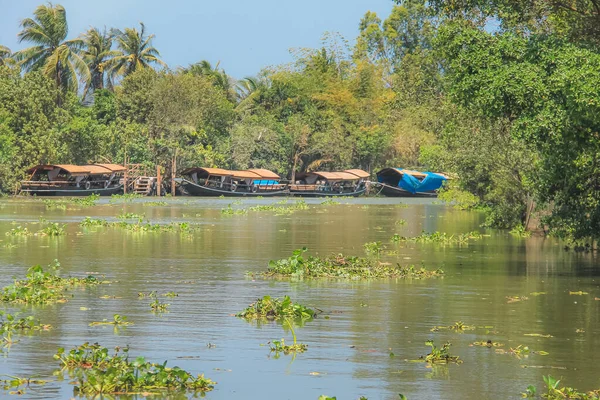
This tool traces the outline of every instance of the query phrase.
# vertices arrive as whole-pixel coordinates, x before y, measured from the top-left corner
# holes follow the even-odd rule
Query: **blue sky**
[[[214,64],[219,61],[227,73],[237,78],[255,74],[264,66],[286,63],[292,60],[288,50],[297,47],[318,47],[324,32],[338,32],[352,43],[357,35],[359,21],[366,11],[375,11],[383,20],[389,13],[393,5],[392,0],[231,0],[227,1],[187,0],[59,0],[53,2],[61,4],[66,8],[69,25],[69,38],[74,38],[90,26],[123,28],[137,25],[141,20],[145,23],[148,31],[157,35],[153,45],[161,52],[163,60],[172,67],[183,66],[206,58]],[[0,0],[0,43],[15,51],[28,45],[18,43],[16,35],[19,30],[19,21],[32,15],[33,10],[44,1],[38,0]]]

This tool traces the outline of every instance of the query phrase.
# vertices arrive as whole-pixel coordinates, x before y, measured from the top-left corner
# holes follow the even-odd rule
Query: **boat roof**
[[[126,167],[121,165],[116,164],[104,163],[96,163],[94,165],[103,167],[110,170],[112,172],[118,172],[125,171],[126,169]]]
[[[215,168],[191,167],[193,168],[188,168],[182,171],[181,174],[186,175],[190,175],[195,172],[205,172],[209,175],[218,176],[230,176],[232,175],[232,171],[227,170],[219,168]]]
[[[257,173],[247,170],[243,171],[230,171],[230,175],[236,178],[249,179],[257,179],[263,178],[262,176]]]
[[[358,180],[360,178],[356,175],[348,172],[343,172],[335,171],[337,172],[317,171],[312,172],[306,172],[295,175],[299,177],[311,175],[316,175],[330,181],[354,180]]]
[[[110,169],[100,165],[86,165],[82,167],[84,167],[88,170],[90,174],[94,175],[98,175],[111,174],[113,171]]]
[[[269,170],[265,169],[248,169],[247,171],[254,173],[265,179],[280,179],[279,175]]]
[[[369,173],[363,170],[359,169],[348,169],[343,172],[349,173],[355,175],[360,178],[367,178],[371,175]]]
[[[87,175],[91,173],[89,166],[82,166],[67,164],[58,164],[56,165],[44,164],[42,165],[37,165],[31,168],[26,171],[28,173],[33,173],[37,170],[43,170],[48,171],[56,169],[61,169],[72,175]]]

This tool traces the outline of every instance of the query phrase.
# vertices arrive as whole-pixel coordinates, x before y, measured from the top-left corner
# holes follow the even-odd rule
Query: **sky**
[[[139,27],[139,22],[144,22],[148,32],[156,35],[153,45],[160,51],[163,60],[172,68],[183,66],[205,59],[216,65],[218,61],[228,74],[238,79],[256,74],[264,67],[293,61],[288,49],[302,47],[319,47],[324,32],[338,32],[353,43],[357,35],[360,20],[366,11],[375,11],[383,20],[389,14],[394,4],[392,0],[228,0],[94,0],[55,0],[54,4],[61,4],[66,8],[69,27],[69,39],[74,38],[91,26],[112,28]],[[23,19],[31,16],[36,7],[44,2],[40,0],[0,0],[0,43],[15,51],[30,45],[23,43],[19,44],[16,35],[20,31],[19,22]]]

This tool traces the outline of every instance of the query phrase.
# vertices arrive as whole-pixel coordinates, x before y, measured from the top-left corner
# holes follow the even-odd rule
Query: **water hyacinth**
[[[357,279],[380,278],[425,278],[438,277],[444,274],[443,269],[429,270],[422,267],[393,265],[382,263],[373,258],[351,257],[340,254],[322,258],[312,256],[304,257],[303,254],[308,250],[305,248],[295,250],[290,258],[270,261],[268,270],[261,275],[268,277],[275,277],[279,276],[286,277],[311,278],[338,278]]]

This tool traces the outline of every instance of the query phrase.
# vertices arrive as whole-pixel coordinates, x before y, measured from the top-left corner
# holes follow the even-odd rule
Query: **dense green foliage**
[[[0,191],[12,192],[28,167],[38,163],[83,163],[97,161],[140,163],[152,170],[161,165],[167,177],[188,166],[215,166],[234,169],[267,168],[293,180],[296,172],[314,169],[362,168],[372,172],[387,165],[443,171],[457,177],[448,187],[443,199],[457,199],[462,207],[485,210],[488,226],[541,228],[578,241],[597,240],[600,229],[599,137],[600,77],[600,15],[597,1],[458,0],[450,2],[413,0],[397,1],[386,19],[368,11],[358,25],[358,36],[354,47],[337,34],[325,34],[321,48],[293,50],[294,62],[264,69],[258,75],[236,81],[218,64],[201,61],[184,68],[170,69],[163,63],[145,27],[103,30],[91,28],[76,39],[68,39],[67,11],[59,5],[43,5],[21,23],[20,40],[34,46],[14,52],[0,45]],[[84,82],[84,90],[76,91],[77,80]]]
[[[148,362],[144,357],[137,357],[134,361],[129,361],[128,348],[115,347],[115,353],[111,355],[108,349],[96,344],[85,343],[66,352],[64,348],[59,348],[57,353],[54,357],[75,379],[77,383],[73,391],[78,394],[91,396],[117,394],[130,394],[142,392],[206,392],[213,389],[215,383],[202,375],[194,376],[190,373],[178,367],[167,367],[165,362],[161,364]]]
[[[244,310],[235,316],[250,320],[258,319],[256,320],[282,320],[286,318],[302,320],[310,320],[314,317],[315,311],[301,304],[292,302],[289,296],[285,296],[283,299],[273,298],[270,296],[264,296],[264,297],[251,304]]]

